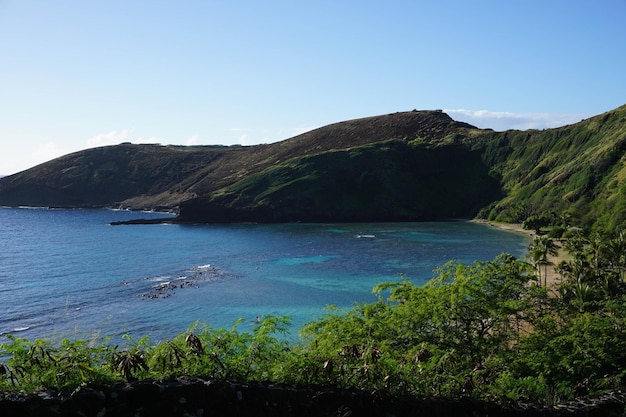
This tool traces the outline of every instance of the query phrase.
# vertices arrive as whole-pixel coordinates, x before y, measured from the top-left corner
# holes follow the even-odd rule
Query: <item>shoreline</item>
[[[518,223],[502,223],[485,220],[479,219],[474,219],[469,222],[490,226],[498,229],[503,230],[509,231],[526,235],[530,238],[535,238],[535,233],[529,230],[523,229],[522,225]]]
[[[503,223],[495,222],[479,219],[474,219],[469,221],[479,224],[482,224],[502,230],[526,235],[530,240],[529,244],[537,237],[536,233],[530,230],[523,229],[522,225],[518,223]],[[555,271],[555,267],[562,261],[566,260],[566,256],[562,252],[562,247],[559,246],[559,250],[557,256],[552,256],[548,255],[548,260],[551,264],[547,270],[547,278],[546,276],[547,285],[555,292],[557,291],[556,286],[562,282],[562,277]]]

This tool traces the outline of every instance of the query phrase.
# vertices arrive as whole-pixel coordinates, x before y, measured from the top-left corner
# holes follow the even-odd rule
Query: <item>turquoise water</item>
[[[108,226],[111,221],[163,216],[163,214],[104,210],[65,210],[0,208],[0,333],[10,333],[30,338],[117,336],[128,333],[136,337],[150,335],[155,341],[173,336],[197,321],[216,327],[231,327],[237,319],[244,318],[239,330],[252,328],[256,315],[289,315],[292,319],[292,336],[305,323],[322,315],[324,307],[330,305],[348,308],[356,302],[374,301],[371,289],[380,282],[400,280],[403,276],[420,285],[432,277],[432,270],[451,259],[467,262],[491,259],[502,251],[523,257],[528,241],[524,236],[469,222],[329,224],[152,225]]]

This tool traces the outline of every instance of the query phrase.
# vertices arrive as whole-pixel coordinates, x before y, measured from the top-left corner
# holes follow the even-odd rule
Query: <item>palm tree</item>
[[[610,266],[612,273],[619,277],[619,281],[623,283],[626,272],[626,232],[622,230],[612,239],[607,242],[604,248],[605,250],[605,255]]]
[[[592,266],[594,274],[597,280],[602,274],[602,270],[603,264],[605,260],[605,250],[606,246],[605,237],[600,234],[596,232],[590,237],[588,244],[588,250],[591,257]]]
[[[588,276],[591,268],[586,258],[579,252],[573,255],[571,260],[567,261],[561,261],[558,267],[558,271],[565,280],[566,284],[588,283],[592,281]]]
[[[529,247],[529,256],[538,273],[539,282],[541,282],[542,274],[542,266],[543,268],[543,274],[544,286],[547,286],[547,267],[554,264],[548,259],[548,256],[556,256],[558,253],[558,245],[550,238],[543,236],[535,238]]]

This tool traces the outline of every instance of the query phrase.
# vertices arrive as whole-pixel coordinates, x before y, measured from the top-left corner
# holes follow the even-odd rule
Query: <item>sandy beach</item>
[[[533,231],[524,229],[521,224],[515,223],[502,223],[483,220],[471,220],[474,222],[486,225],[500,229],[523,234],[529,237],[531,242],[537,235]],[[555,289],[556,285],[560,283],[561,279],[560,275],[556,273],[555,268],[565,257],[560,248],[557,256],[548,256],[548,259],[551,264],[547,269],[547,285],[551,288]]]

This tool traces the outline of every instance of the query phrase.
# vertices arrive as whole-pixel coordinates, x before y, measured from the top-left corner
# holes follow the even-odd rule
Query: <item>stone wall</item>
[[[566,416],[607,417],[625,416],[626,395],[619,391],[599,397],[566,403],[551,407],[535,406],[504,407],[496,404],[469,399],[457,399],[410,398],[406,399],[391,398],[355,390],[343,390],[321,387],[299,387],[288,385],[264,383],[237,383],[189,378],[182,378],[171,381],[141,381],[104,388],[83,388],[64,399],[54,392],[44,391],[34,394],[0,393],[0,417],[54,417],[58,416],[105,417],[178,416],[182,417],[237,416],[307,417],[328,416],[346,417],[367,416],[471,417],[486,416],[553,417]]]

